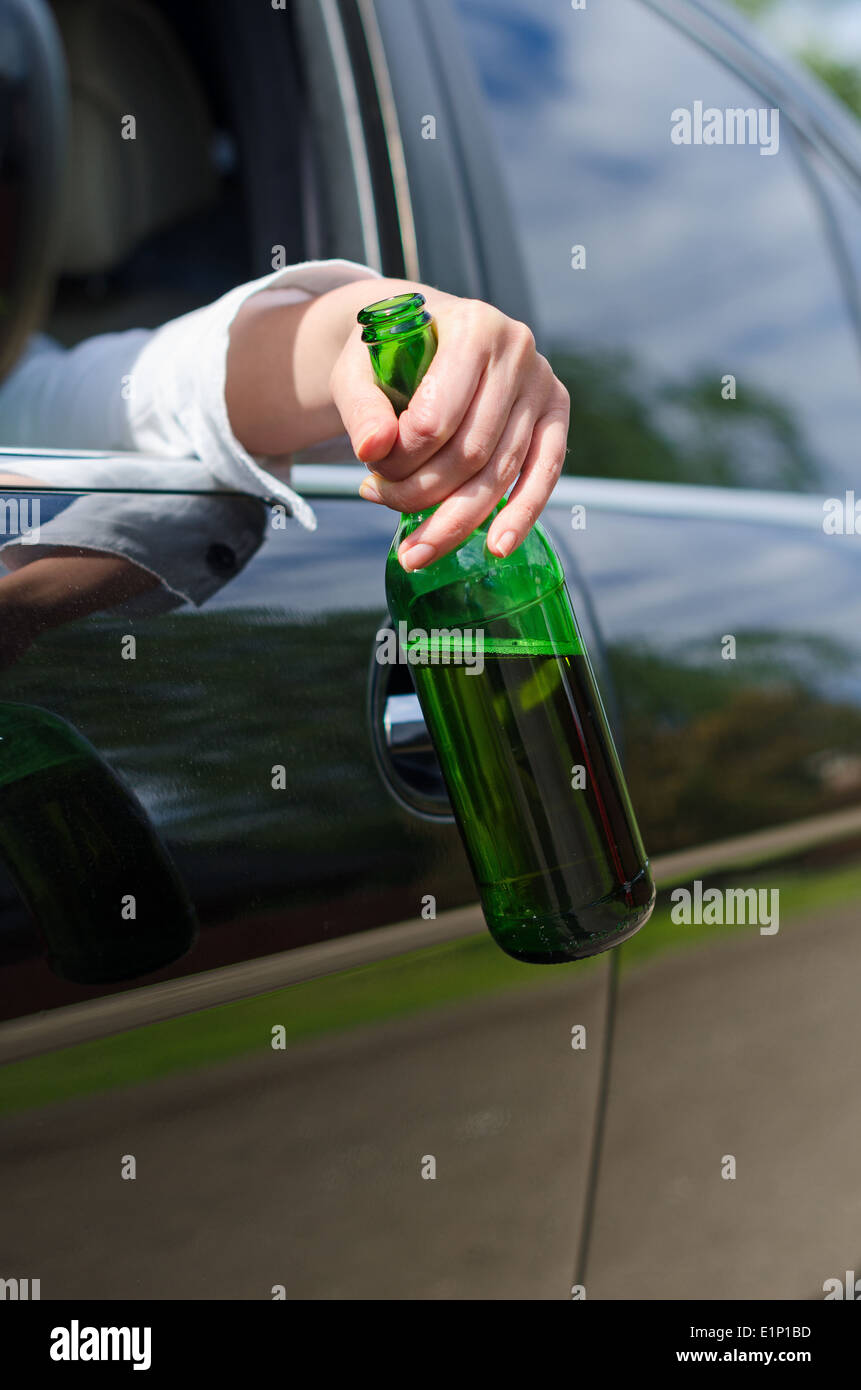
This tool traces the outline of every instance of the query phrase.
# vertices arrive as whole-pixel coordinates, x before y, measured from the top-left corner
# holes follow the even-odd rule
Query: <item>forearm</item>
[[[122,557],[58,546],[50,554],[0,578],[0,622],[21,625],[32,638],[41,631],[61,625],[150,591],[160,583],[157,577]]]
[[[356,332],[356,314],[366,304],[407,290],[424,292],[431,312],[454,297],[430,287],[395,278],[355,281],[299,304],[286,302],[289,296],[278,290],[263,291],[247,300],[232,324],[227,360],[226,399],[231,427],[237,439],[252,454],[271,456],[287,454],[342,433],[344,427],[329,388],[332,370],[351,332]]]

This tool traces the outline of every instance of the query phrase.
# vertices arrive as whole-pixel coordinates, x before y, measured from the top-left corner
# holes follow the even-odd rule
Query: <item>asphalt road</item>
[[[5,1126],[0,1181],[6,1195],[0,1274],[42,1278],[42,1297],[133,1298],[270,1298],[272,1286],[283,1283],[288,1298],[564,1298],[569,1296],[595,1105],[604,1012],[605,967],[580,976],[566,970],[536,990],[464,1004],[327,1038],[283,1053],[269,1049],[209,1071],[190,1073],[13,1117]],[[587,1049],[571,1050],[571,1026],[587,1026]],[[138,1160],[135,1181],[119,1178],[124,1153]],[[436,1179],[420,1177],[424,1155],[436,1157]]]

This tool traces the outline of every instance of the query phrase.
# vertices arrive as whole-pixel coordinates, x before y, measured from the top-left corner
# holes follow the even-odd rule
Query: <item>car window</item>
[[[248,5],[240,0],[120,0],[94,7],[83,0],[52,0],[70,78],[69,199],[60,249],[57,294],[45,331],[66,346],[98,333],[136,327],[155,327],[281,265],[331,255],[363,256],[351,189],[343,187],[349,148],[325,30],[312,4],[299,0],[286,11]]]
[[[173,14],[146,0],[140,5],[88,6],[80,0],[52,0],[68,71],[70,96],[67,154],[67,203],[58,252],[58,278],[53,308],[43,328],[56,340],[69,346],[96,333],[156,325],[214,299],[253,271],[252,239],[244,190],[246,162],[230,86],[226,81],[219,24],[191,26],[194,4],[180,4]]]
[[[155,328],[218,298],[233,287],[303,260],[339,256],[375,263],[375,207],[354,166],[361,165],[362,133],[343,36],[335,23],[324,25],[316,0],[298,0],[287,12],[266,7],[250,12],[240,0],[121,0],[93,7],[84,0],[51,0],[69,73],[68,199],[59,242],[55,295],[29,352],[71,347],[106,333]],[[59,431],[56,418],[20,438],[6,429],[0,448],[25,443],[31,449],[122,448],[122,436],[78,439],[71,421]],[[69,469],[69,486],[88,486],[82,469]]]
[[[713,56],[637,0],[617,0],[579,10],[534,0],[457,0],[464,31],[488,104],[536,307],[540,340],[575,401],[568,469],[579,474],[816,491],[852,484],[861,422],[859,355],[845,284],[828,233],[828,211],[800,156],[797,137],[782,113],[776,127],[765,100]],[[745,143],[697,143],[697,103],[720,112],[763,108],[754,127],[744,123]]]

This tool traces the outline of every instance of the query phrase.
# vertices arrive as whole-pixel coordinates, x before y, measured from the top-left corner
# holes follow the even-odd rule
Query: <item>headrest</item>
[[[174,35],[160,15],[141,0],[53,0],[66,53],[71,101],[67,194],[60,272],[79,275],[107,272],[121,264],[144,239],[205,206],[215,194],[216,175],[212,159],[212,131],[201,87]]]

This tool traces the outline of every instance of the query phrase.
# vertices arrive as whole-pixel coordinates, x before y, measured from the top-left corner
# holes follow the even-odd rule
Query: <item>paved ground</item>
[[[561,971],[558,985],[438,1011],[307,1045],[287,1054],[268,1051],[210,1072],[177,1077],[15,1118],[7,1125],[0,1168],[0,1185],[6,1193],[0,1274],[42,1278],[42,1297],[266,1298],[279,1282],[291,1298],[568,1297],[596,1097],[606,970],[582,976]],[[137,1181],[120,1181],[121,1155],[137,1156]],[[587,1051],[571,1051],[571,1026],[587,1025]],[[436,1156],[437,1180],[420,1179],[422,1155]]]
[[[289,1296],[321,1298],[568,1297],[595,1101],[605,976],[562,973],[546,990],[464,1004],[227,1065],[15,1117],[4,1126],[0,1179],[5,1196],[0,1276],[41,1277],[43,1296],[256,1298],[283,1282]],[[821,1298],[823,1281],[861,1267],[861,920],[846,909],[782,928],[776,938],[720,927],[704,947],[653,959],[623,978],[611,1106],[587,1290],[589,1298]],[[570,1050],[570,1026],[582,1021],[589,1031],[586,1054]],[[135,1153],[139,1175],[134,1183],[119,1181],[120,1158]],[[418,1175],[426,1153],[438,1160],[434,1183]],[[735,1181],[720,1178],[725,1154],[737,1160]]]
[[[623,981],[605,1150],[588,1287],[590,1298],[823,1298],[823,1282],[861,1264],[861,909],[842,909],[782,927],[774,938],[734,927],[717,928],[709,946],[650,963]],[[721,1178],[722,1156],[736,1156],[737,1179]]]

